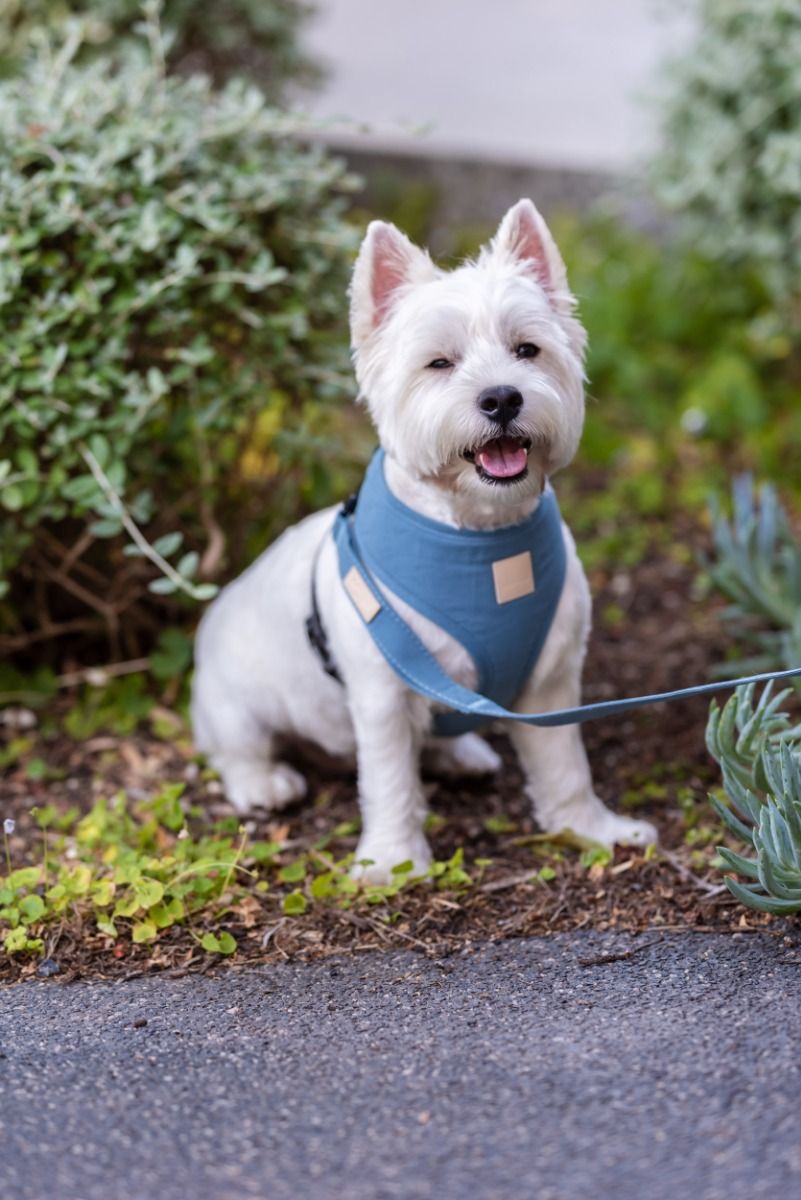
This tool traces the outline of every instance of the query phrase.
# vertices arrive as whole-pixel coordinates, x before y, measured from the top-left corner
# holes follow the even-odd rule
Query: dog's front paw
[[[585,834],[611,848],[616,844],[636,846],[646,846],[657,842],[658,836],[656,828],[647,821],[634,819],[607,811],[605,819],[595,834]]]
[[[655,827],[648,822],[631,818],[611,812],[594,795],[589,802],[571,805],[554,811],[548,822],[541,822],[549,833],[568,828],[579,836],[611,848],[616,844],[639,846],[644,846],[657,842],[658,836]]]
[[[406,842],[382,842],[366,837],[360,841],[354,856],[354,863],[350,873],[352,878],[368,884],[387,885],[397,876],[393,872],[394,867],[411,862],[411,875],[424,875],[428,870],[432,861],[431,852],[425,839],[422,834]]]

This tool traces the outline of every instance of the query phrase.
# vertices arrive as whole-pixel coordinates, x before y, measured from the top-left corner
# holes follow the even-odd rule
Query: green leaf
[[[123,525],[121,520],[117,518],[104,518],[93,522],[89,526],[89,532],[94,536],[100,538],[110,538],[118,536],[123,531]]]
[[[747,886],[727,877],[725,883],[732,895],[746,905],[754,910],[776,914],[789,914],[801,910],[801,900],[792,900],[778,899],[753,890]]]
[[[11,872],[7,878],[8,885],[15,890],[20,889],[31,889],[39,884],[41,877],[41,867],[27,867],[17,869]]]
[[[157,904],[162,900],[164,893],[164,887],[159,881],[147,878],[136,884],[134,890],[135,897],[139,905],[143,908],[149,908]]]
[[[22,920],[24,924],[29,924],[40,920],[44,915],[46,911],[46,906],[43,899],[35,893],[22,898],[19,902],[19,908]]]
[[[156,678],[160,680],[172,679],[187,669],[191,665],[193,649],[191,640],[183,630],[175,628],[163,630],[159,637],[156,650],[150,655],[150,667]]]
[[[160,595],[169,595],[174,593],[177,589],[177,584],[171,579],[164,575],[149,582],[148,588],[152,593]]]
[[[185,914],[183,902],[177,897],[172,897],[168,903],[156,905],[150,908],[148,916],[159,929],[168,927],[182,920]]]
[[[13,512],[17,512],[21,510],[25,501],[24,493],[21,487],[15,484],[9,484],[4,486],[0,487],[0,502],[6,510]]]
[[[193,578],[199,563],[199,556],[196,551],[191,551],[182,556],[177,565],[178,573],[185,578],[189,579]]]
[[[218,937],[219,950],[222,954],[229,955],[235,952],[237,948],[237,944],[233,936],[228,932],[222,932]]]
[[[299,891],[295,890],[284,897],[282,908],[285,914],[291,916],[296,916],[303,915],[307,910],[308,904],[305,896]]]
[[[157,930],[156,925],[151,921],[148,920],[135,923],[132,928],[132,940],[138,944],[150,942],[156,939],[157,935]]]
[[[41,758],[32,758],[26,763],[25,772],[27,778],[34,781],[47,779],[50,769],[46,761]]]
[[[164,558],[169,558],[181,545],[183,541],[183,534],[180,532],[171,532],[157,539],[152,545],[153,549]]]
[[[248,857],[257,863],[264,864],[270,863],[279,852],[281,848],[279,844],[275,842],[249,842],[247,849]]]
[[[315,899],[322,899],[336,894],[337,890],[337,886],[335,874],[331,871],[318,874],[312,881],[310,887],[311,896]]]
[[[518,826],[515,822],[504,816],[491,816],[484,819],[483,825],[487,831],[498,834],[517,832]]]
[[[211,583],[194,584],[191,589],[191,594],[193,598],[199,601],[204,601],[212,599],[218,594],[219,588],[215,585]]]
[[[91,887],[90,894],[93,903],[98,907],[105,907],[111,904],[114,897],[115,890],[113,881],[109,879],[102,879],[94,882]]]
[[[278,873],[279,880],[283,882],[299,882],[306,878],[307,866],[304,858],[299,858],[281,868]]]
[[[29,938],[26,929],[22,926],[18,926],[4,935],[4,947],[7,953],[12,954],[16,953],[39,952],[43,951],[43,941],[38,938]]]
[[[140,901],[136,895],[122,898],[115,903],[113,914],[114,916],[127,917],[133,916],[142,906]]]
[[[111,448],[106,437],[98,432],[89,437],[89,448],[102,469],[107,469],[111,458]]]
[[[733,869],[738,873],[754,880],[758,879],[758,868],[755,860],[747,859],[724,846],[718,846],[717,851],[726,866]]]

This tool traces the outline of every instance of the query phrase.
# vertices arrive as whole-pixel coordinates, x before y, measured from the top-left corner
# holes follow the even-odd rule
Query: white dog
[[[403,504],[436,522],[459,529],[483,530],[520,523],[537,507],[547,479],[573,458],[582,430],[584,330],[574,315],[563,262],[547,227],[531,201],[522,200],[507,213],[494,239],[476,260],[446,274],[391,224],[371,223],[355,265],[351,291],[351,328],[357,379],[385,452],[385,479],[390,490]],[[372,881],[386,881],[394,864],[409,860],[423,873],[431,858],[424,831],[426,808],[420,775],[421,753],[428,752],[440,769],[473,774],[495,773],[499,757],[475,732],[445,740],[431,736],[433,705],[402,682],[385,660],[344,588],[330,531],[336,511],[328,508],[290,529],[214,601],[200,625],[192,709],[196,743],[221,773],[227,797],[238,811],[279,808],[305,795],[305,779],[274,755],[284,738],[309,740],[333,756],[357,759],[362,826],[355,871]],[[651,825],[610,812],[595,795],[578,727],[542,728],[510,721],[506,726],[522,764],[536,819],[545,831],[571,830],[597,842],[645,844],[656,839]],[[563,528],[568,563],[563,588],[544,647],[514,707],[521,712],[577,706],[591,611],[588,587],[570,532]],[[475,689],[478,677],[473,659],[454,638],[383,587],[385,594],[454,681]],[[323,628],[343,682],[326,674],[305,629],[313,571]],[[516,397],[511,432],[478,398],[494,389]]]

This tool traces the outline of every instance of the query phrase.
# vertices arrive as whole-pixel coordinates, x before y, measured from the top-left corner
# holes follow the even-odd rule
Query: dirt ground
[[[414,947],[439,957],[477,942],[584,928],[728,930],[768,925],[772,920],[744,911],[722,886],[720,873],[707,867],[716,833],[703,832],[714,819],[704,799],[719,775],[703,744],[708,702],[702,698],[635,711],[618,719],[590,722],[583,730],[598,792],[605,801],[653,820],[660,832],[660,853],[651,858],[619,847],[611,864],[583,865],[570,847],[559,862],[537,837],[511,750],[502,733],[490,737],[504,755],[505,768],[497,779],[466,783],[430,781],[430,805],[435,818],[430,836],[436,858],[446,859],[461,845],[467,867],[478,859],[492,859],[477,885],[459,894],[420,887],[388,902],[393,920],[369,908],[342,910],[315,903],[304,916],[286,918],[272,893],[255,897],[244,922],[232,915],[229,927],[239,943],[235,962],[286,960],[387,946]],[[726,643],[714,601],[695,599],[696,565],[666,548],[649,552],[634,568],[594,572],[595,624],[585,674],[585,700],[659,691],[710,678],[712,667],[724,660]],[[20,770],[8,769],[0,782],[1,811],[17,820],[11,847],[15,863],[25,862],[25,844],[37,834],[28,810],[44,803],[89,807],[96,798],[123,788],[136,797],[170,780],[185,780],[189,801],[207,806],[216,816],[226,811],[217,783],[204,780],[191,756],[188,738],[166,741],[141,733],[123,739],[99,735],[79,744],[63,736],[50,738],[39,752],[64,777],[52,782],[32,781]],[[152,970],[209,970],[220,960],[201,952],[183,927],[163,931],[155,947],[118,943],[67,922],[46,936],[46,952],[61,965],[60,978],[135,975]],[[357,815],[355,779],[307,766],[313,800],[282,814],[282,823],[256,818],[252,827],[254,837],[279,839],[296,853]],[[355,834],[335,838],[328,849],[337,858],[355,847]],[[12,979],[36,970],[5,960],[0,978]],[[698,544],[704,534],[688,524],[676,541]],[[548,882],[531,877],[546,862],[556,873]]]

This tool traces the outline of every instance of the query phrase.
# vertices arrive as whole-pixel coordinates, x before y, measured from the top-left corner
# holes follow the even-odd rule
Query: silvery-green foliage
[[[167,62],[181,74],[202,70],[221,80],[233,73],[245,73],[254,78],[273,100],[280,99],[287,81],[303,77],[314,78],[316,71],[300,51],[297,36],[299,27],[312,10],[306,0],[165,0],[160,4],[161,24],[168,36]],[[85,21],[87,35],[79,54],[86,59],[133,35],[142,15],[142,0],[1,0],[0,5],[0,74],[11,75],[17,70],[35,32],[47,27],[54,34],[73,16]]]
[[[59,617],[58,581],[76,567],[76,553],[60,558],[54,547],[79,545],[92,556],[78,588],[69,589],[70,619],[81,615],[80,589],[100,592],[98,607],[116,602],[114,588],[123,588],[125,607],[148,578],[159,591],[194,591],[200,553],[222,528],[250,536],[243,496],[258,497],[262,530],[294,511],[306,464],[320,459],[327,412],[348,393],[344,296],[356,234],[343,216],[349,182],[339,161],[301,142],[290,121],[253,86],[237,80],[217,93],[206,78],[165,76],[159,30],[152,19],[138,44],[76,64],[86,29],[73,22],[60,43],[43,39],[19,76],[0,83],[0,590],[0,629],[23,632],[53,600],[52,620]],[[136,561],[121,557],[133,525],[172,570],[165,574],[151,553]],[[283,514],[274,512],[280,462],[299,470],[284,472]],[[40,611],[34,615],[24,600],[41,581]]]
[[[801,7],[796,0],[702,0],[696,10],[699,27],[695,43],[672,64],[665,103],[660,154],[655,165],[656,184],[662,200],[685,220],[696,243],[715,255],[755,264],[777,300],[788,302],[799,295],[801,272]]]
[[[801,731],[779,707],[790,694],[788,690],[772,697],[769,684],[755,706],[753,685],[738,689],[721,711],[717,703],[712,703],[707,731],[707,746],[722,768],[724,789],[730,805],[713,796],[712,803],[725,825],[755,853],[750,858],[721,846],[718,851],[725,864],[750,882],[742,883],[728,876],[725,882],[734,896],[748,906],[763,912],[786,913],[801,910]]]
[[[754,656],[739,663],[739,668],[757,671],[782,666],[790,668],[801,664],[801,546],[794,537],[786,514],[774,488],[768,484],[762,485],[756,496],[751,477],[744,475],[735,479],[732,486],[732,517],[728,520],[715,500],[711,506],[712,528],[715,557],[706,565],[712,580],[730,602],[723,614],[741,636],[754,647]]]

